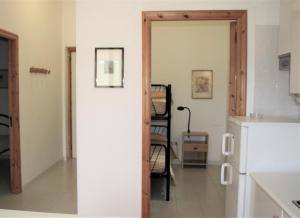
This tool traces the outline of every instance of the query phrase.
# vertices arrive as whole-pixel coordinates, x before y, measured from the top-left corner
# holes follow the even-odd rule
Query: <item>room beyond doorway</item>
[[[172,88],[171,102],[170,156],[171,183],[169,187],[164,184],[165,179],[156,177],[151,170],[151,218],[166,217],[225,217],[225,201],[224,197],[225,187],[220,182],[220,175],[222,158],[220,142],[223,134],[226,130],[226,126],[228,115],[228,91],[230,56],[230,29],[231,21],[154,21],[151,27],[151,84],[170,84]],[[190,138],[193,142],[189,143],[189,139],[186,133],[189,116],[187,108],[183,111],[176,109],[180,106],[188,107],[191,112],[190,127]],[[155,110],[159,109],[154,89],[152,89],[152,100]],[[168,202],[164,198],[166,186],[170,189],[170,197]],[[152,151],[155,138],[151,127],[151,149]],[[151,169],[155,160],[152,154],[151,159]],[[156,123],[156,119],[152,116],[152,126]],[[162,157],[160,163],[164,162]],[[159,164],[156,160],[155,166]]]
[[[236,44],[237,44],[235,66],[236,71],[231,73],[234,78],[236,78],[236,83],[231,83],[229,89],[229,97],[233,98],[237,109],[230,115],[244,115],[246,112],[246,102],[247,60],[247,11],[168,11],[162,12],[143,12],[143,119],[143,138],[142,143],[143,151],[142,158],[143,162],[142,193],[142,217],[149,217],[150,213],[150,164],[149,160],[150,154],[150,139],[151,117],[151,40],[151,23],[154,21],[177,21],[200,20],[231,20],[236,21]]]

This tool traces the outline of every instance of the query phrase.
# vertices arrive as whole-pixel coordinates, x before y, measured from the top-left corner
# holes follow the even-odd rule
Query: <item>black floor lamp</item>
[[[190,126],[191,112],[190,108],[182,106],[178,106],[177,109],[179,111],[184,111],[182,110],[187,109],[189,113],[188,122],[188,127],[187,134],[188,132],[188,137],[190,137]]]

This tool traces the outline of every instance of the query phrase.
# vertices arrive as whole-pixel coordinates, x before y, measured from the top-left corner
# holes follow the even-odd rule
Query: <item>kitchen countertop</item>
[[[261,124],[264,125],[273,124],[275,123],[285,125],[299,125],[300,127],[300,119],[289,117],[268,117],[266,116],[262,118],[252,118],[248,116],[230,116],[229,119],[229,121],[231,121],[238,124],[238,125],[245,126]]]
[[[251,176],[258,185],[278,204],[289,216],[294,217],[300,217],[300,208],[293,204],[291,200],[300,200],[300,171],[298,172],[293,172],[271,173],[251,173]]]

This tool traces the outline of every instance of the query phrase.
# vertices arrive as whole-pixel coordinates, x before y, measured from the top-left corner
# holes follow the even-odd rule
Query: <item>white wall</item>
[[[77,76],[77,116],[78,174],[78,211],[80,215],[127,216],[139,217],[141,212],[142,140],[141,136],[142,130],[142,41],[142,25],[141,12],[151,10],[240,9],[248,9],[248,104],[247,109],[248,113],[253,111],[255,51],[255,26],[259,24],[270,25],[279,25],[279,2],[275,0],[264,1],[260,0],[179,0],[101,0],[77,0],[76,13]],[[121,89],[104,89],[94,87],[94,55],[95,47],[125,47],[125,87]]]
[[[289,93],[289,80],[290,73],[287,71],[279,71],[278,54],[278,49],[279,27],[272,25],[260,25],[256,27],[256,42],[255,49],[256,47],[255,68],[256,71],[255,76],[255,91],[254,112],[261,113],[267,116],[281,116],[298,117],[299,113],[299,108],[296,104],[293,97]]]
[[[62,30],[62,45],[61,49],[62,53],[62,101],[63,118],[62,120],[63,134],[63,154],[64,158],[67,158],[69,149],[68,144],[68,139],[67,135],[68,131],[68,88],[67,84],[68,80],[68,58],[67,47],[72,47],[76,46],[76,0],[63,0],[62,3],[62,26],[61,24]],[[74,104],[73,110],[73,114],[75,114],[76,110]],[[73,124],[75,124],[75,118],[73,115]],[[75,82],[75,73],[73,76]],[[73,129],[75,129],[75,125],[73,125]],[[75,141],[74,136],[72,141]],[[73,93],[75,97],[75,92]]]
[[[62,121],[61,74],[61,49],[62,45],[61,40],[61,2],[49,0],[42,1],[36,0],[18,0],[12,1],[6,0],[2,0],[0,8],[0,28],[7,30],[19,35],[19,57],[20,89],[20,111],[21,157],[22,179],[23,185],[30,181],[46,169],[62,158],[62,130],[61,119]],[[29,73],[30,66],[47,68],[51,70],[50,75],[38,75]]]
[[[229,21],[186,21],[176,22],[172,21],[170,22],[154,22],[152,26],[152,34],[151,38],[152,42],[152,83],[161,84],[172,84],[172,98],[173,102],[172,109],[172,141],[178,144],[177,149],[181,157],[182,132],[187,130],[187,125],[188,113],[177,111],[177,106],[183,105],[188,107],[192,110],[191,131],[207,131],[209,134],[209,142],[208,163],[219,163],[221,160],[221,148],[220,146],[222,135],[226,130],[227,108],[228,84],[229,72],[230,36]],[[213,99],[192,99],[191,94],[191,80],[192,70],[201,70],[205,70],[209,69],[213,70]]]
[[[8,65],[8,42],[3,40],[0,40],[0,69],[7,69]],[[0,92],[0,113],[4,114],[8,114],[8,94],[7,89],[2,89],[1,87]],[[8,134],[8,130],[6,127],[0,126],[0,135],[3,134]],[[5,119],[1,118],[1,121],[5,121]]]

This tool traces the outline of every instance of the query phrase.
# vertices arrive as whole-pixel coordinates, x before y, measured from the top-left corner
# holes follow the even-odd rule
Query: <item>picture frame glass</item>
[[[96,60],[95,85],[97,87],[123,87],[123,69],[124,49],[122,48],[96,48]]]
[[[195,99],[212,99],[213,95],[213,71],[211,70],[193,70],[192,73],[192,98]]]

